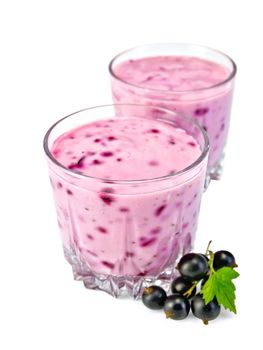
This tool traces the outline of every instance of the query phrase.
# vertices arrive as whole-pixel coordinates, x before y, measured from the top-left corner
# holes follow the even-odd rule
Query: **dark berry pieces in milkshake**
[[[169,173],[172,164],[176,163],[176,168],[180,170],[186,167],[199,157],[200,153],[200,147],[192,136],[188,134],[181,129],[175,128],[168,123],[140,118],[134,118],[121,118],[111,121],[100,121],[88,124],[74,130],[74,139],[70,139],[67,133],[58,138],[53,145],[52,153],[55,157],[59,148],[59,162],[69,169],[77,172],[80,170],[82,174],[95,177],[117,180],[131,180],[153,178],[163,176]],[[174,139],[175,144],[167,144],[167,139]],[[93,135],[95,138],[86,137],[87,133]],[[182,152],[180,148],[182,144],[186,145]],[[160,207],[159,214],[165,207]],[[67,154],[70,146],[71,153]],[[162,160],[165,153],[165,161]],[[71,161],[74,156],[74,162]]]
[[[131,103],[150,104],[153,106],[152,111],[152,116],[157,119],[162,115],[157,108],[155,112],[154,106],[162,106],[196,119],[200,124],[205,126],[207,130],[211,145],[209,164],[211,168],[218,166],[226,141],[228,129],[233,89],[233,81],[227,81],[231,74],[234,68],[228,58],[228,65],[223,62],[227,59],[222,55],[214,52],[210,60],[200,57],[194,54],[190,56],[191,48],[187,45],[185,49],[187,56],[179,55],[172,55],[172,50],[169,55],[159,55],[164,49],[157,49],[159,54],[151,56],[147,56],[147,48],[145,48],[145,57],[142,57],[140,51],[140,58],[134,59],[131,63],[128,58],[120,61],[116,60],[112,67],[114,74],[112,81],[112,85],[113,97],[118,96],[115,103]],[[212,59],[219,54],[220,60],[216,61]],[[151,128],[153,134],[156,128]],[[149,53],[154,52],[149,49]],[[129,107],[127,104],[127,111]]]
[[[194,237],[198,215],[192,216],[199,211],[200,198],[194,199],[195,193],[199,193],[203,187],[205,171],[205,162],[200,165],[200,171],[194,176],[184,175],[188,180],[184,180],[182,176],[177,181],[176,172],[184,169],[195,162],[201,154],[201,148],[196,139],[184,130],[169,122],[152,119],[135,117],[124,117],[96,121],[85,124],[58,137],[52,146],[52,154],[70,173],[70,179],[68,183],[63,180],[63,175],[53,179],[56,200],[59,211],[62,234],[65,246],[77,252],[78,258],[96,273],[105,274],[128,275],[140,277],[157,274],[170,263],[171,255],[175,259],[179,251],[177,247],[184,244],[185,236],[176,235],[177,231]],[[160,190],[163,184],[152,179],[166,177],[172,183]],[[116,184],[116,181],[128,181],[127,186]],[[190,207],[178,203],[191,203]],[[143,186],[139,183],[143,179]]]

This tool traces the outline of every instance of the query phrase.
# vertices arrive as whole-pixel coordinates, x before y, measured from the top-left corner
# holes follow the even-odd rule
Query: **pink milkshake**
[[[171,111],[158,108],[159,118],[151,118],[152,107],[130,105],[126,115],[120,115],[120,108],[115,108],[118,112],[116,117],[112,106],[93,108],[79,112],[61,120],[50,129],[45,138],[45,149],[48,156],[51,183],[53,187],[59,225],[66,257],[73,267],[75,278],[83,281],[88,288],[104,290],[115,296],[125,293],[136,297],[140,294],[141,288],[149,282],[159,280],[164,283],[168,282],[173,275],[176,258],[183,252],[189,251],[194,240],[206,168],[208,146],[205,135],[199,127],[190,120],[181,117]]]
[[[236,69],[234,62],[223,54],[214,50],[199,46],[183,44],[161,44],[135,48],[117,56],[110,65],[113,99],[115,103],[136,103],[166,107],[193,118],[207,131],[210,141],[210,154],[208,164],[208,179],[219,179],[222,171],[222,161],[228,132],[234,80]]]

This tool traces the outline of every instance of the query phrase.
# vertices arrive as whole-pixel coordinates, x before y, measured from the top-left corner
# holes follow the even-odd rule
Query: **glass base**
[[[222,176],[223,171],[224,153],[222,156],[214,167],[208,169],[206,176],[205,183],[205,190],[207,189],[209,185],[211,180],[220,180]]]
[[[85,287],[89,289],[100,290],[105,292],[117,298],[129,296],[135,299],[139,299],[141,296],[144,288],[154,284],[162,287],[168,292],[171,282],[178,274],[176,267],[176,261],[157,276],[119,276],[99,274],[91,270],[84,264],[80,262],[74,251],[64,247],[64,254],[67,261],[71,264],[75,281],[76,280],[83,281]]]

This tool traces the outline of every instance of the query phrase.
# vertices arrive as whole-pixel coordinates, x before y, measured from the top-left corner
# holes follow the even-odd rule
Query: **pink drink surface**
[[[149,179],[168,175],[181,170],[195,162],[201,153],[200,146],[191,135],[169,123],[141,118],[123,117],[93,122],[81,126],[62,135],[55,140],[51,152],[58,162],[68,169],[86,175],[109,180],[99,182],[96,186],[89,186],[90,178],[83,179],[86,188],[82,188],[71,180],[65,180],[63,168],[50,171],[51,181],[53,186],[59,224],[61,230],[64,247],[74,255],[88,271],[104,274],[141,276],[158,274],[175,261],[179,251],[189,251],[195,233],[205,172],[205,164],[185,182],[171,183],[164,188],[159,183],[140,185],[132,182],[123,189],[118,188],[110,180],[130,180]]]
[[[178,112],[196,119],[204,128],[208,132],[211,148],[210,147],[209,167],[211,169],[217,166],[223,154],[223,150],[226,142],[232,97],[232,82],[225,84],[216,86],[229,78],[230,74],[230,70],[223,66],[214,62],[195,57],[181,56],[156,56],[124,61],[116,65],[113,70],[115,75],[118,79],[112,78],[112,84],[113,98],[115,103],[136,103],[160,106],[172,109]]]
[[[165,176],[179,171],[185,168],[194,162],[199,156],[201,152],[199,145],[192,136],[188,135],[185,131],[167,123],[140,118],[133,118],[121,118],[95,122],[83,126],[59,137],[54,143],[52,151],[57,160],[66,167],[85,175],[112,180],[131,180],[148,179]]]

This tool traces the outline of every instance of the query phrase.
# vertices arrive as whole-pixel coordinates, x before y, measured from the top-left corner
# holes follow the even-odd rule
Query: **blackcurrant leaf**
[[[215,274],[211,274],[206,282],[201,289],[200,294],[202,294],[206,304],[213,300],[216,294],[216,289]]]
[[[202,288],[200,293],[202,294],[206,304],[212,301],[215,296],[219,304],[223,305],[225,309],[228,309],[236,314],[235,297],[235,286],[232,281],[234,279],[238,277],[239,273],[230,267],[223,267],[216,271],[211,273],[208,279]]]

